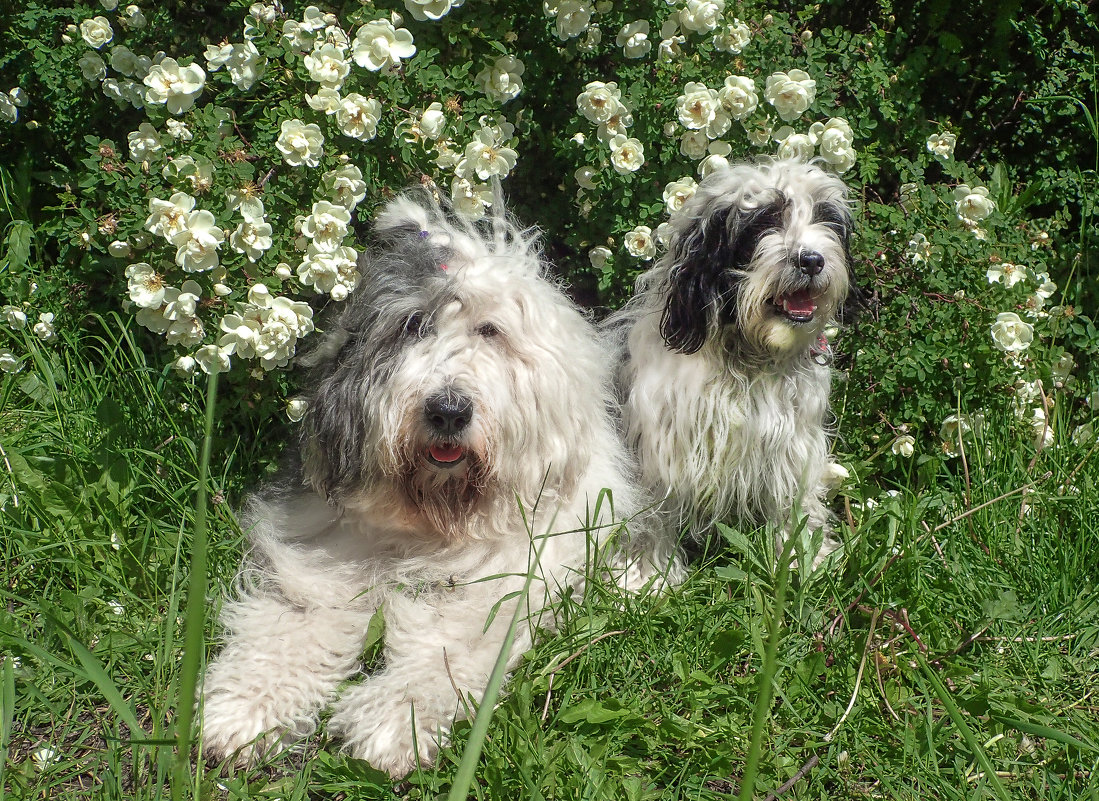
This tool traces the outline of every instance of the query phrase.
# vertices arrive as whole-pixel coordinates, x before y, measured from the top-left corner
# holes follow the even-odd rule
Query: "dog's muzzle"
[[[428,429],[436,440],[426,448],[425,455],[428,461],[438,467],[448,468],[458,464],[466,457],[466,451],[458,441],[472,421],[474,410],[473,403],[471,399],[455,391],[449,390],[428,398],[424,406],[424,416]]]

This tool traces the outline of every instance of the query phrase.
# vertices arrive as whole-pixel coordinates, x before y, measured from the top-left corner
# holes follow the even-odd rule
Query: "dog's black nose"
[[[823,270],[824,264],[824,258],[821,253],[813,251],[801,251],[798,255],[798,267],[804,274],[810,277],[818,275]]]
[[[427,421],[437,434],[445,436],[459,434],[470,424],[473,414],[473,403],[469,398],[452,391],[447,391],[428,398],[424,407],[424,413]]]

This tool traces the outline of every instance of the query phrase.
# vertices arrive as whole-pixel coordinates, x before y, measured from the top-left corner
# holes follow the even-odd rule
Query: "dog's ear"
[[[361,407],[357,408],[352,393],[352,382],[338,380],[337,376],[328,376],[313,395],[304,419],[301,440],[301,449],[304,459],[304,475],[307,482],[313,489],[331,501],[343,486],[352,486],[361,476],[362,462],[359,454],[363,437]]]
[[[748,209],[732,206],[721,207],[678,233],[671,243],[669,255],[672,265],[668,279],[667,299],[661,321],[661,333],[668,347],[686,354],[697,352],[704,344],[710,331],[720,324],[735,324],[737,317],[736,288],[748,269],[762,236],[782,225],[786,200],[777,194],[774,198]]]

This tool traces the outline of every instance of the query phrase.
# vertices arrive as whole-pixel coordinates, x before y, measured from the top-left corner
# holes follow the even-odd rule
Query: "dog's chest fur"
[[[631,338],[631,362],[624,368],[634,373],[634,362],[645,360],[649,365],[628,378],[625,414],[628,439],[639,453],[645,480],[659,495],[668,494],[671,509],[679,513],[681,524],[696,525],[717,519],[755,525],[780,518],[804,487],[818,488],[828,452],[828,439],[824,427],[828,406],[830,371],[807,357],[794,369],[740,368],[715,346],[687,356],[667,349],[654,326],[638,325]]]

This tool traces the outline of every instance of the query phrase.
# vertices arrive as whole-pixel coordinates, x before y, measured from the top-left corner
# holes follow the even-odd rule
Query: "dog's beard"
[[[403,450],[398,479],[407,501],[414,511],[428,526],[446,540],[457,540],[466,537],[470,523],[480,506],[485,503],[490,483],[491,470],[483,454],[463,443],[455,442],[431,442],[410,445]]]

